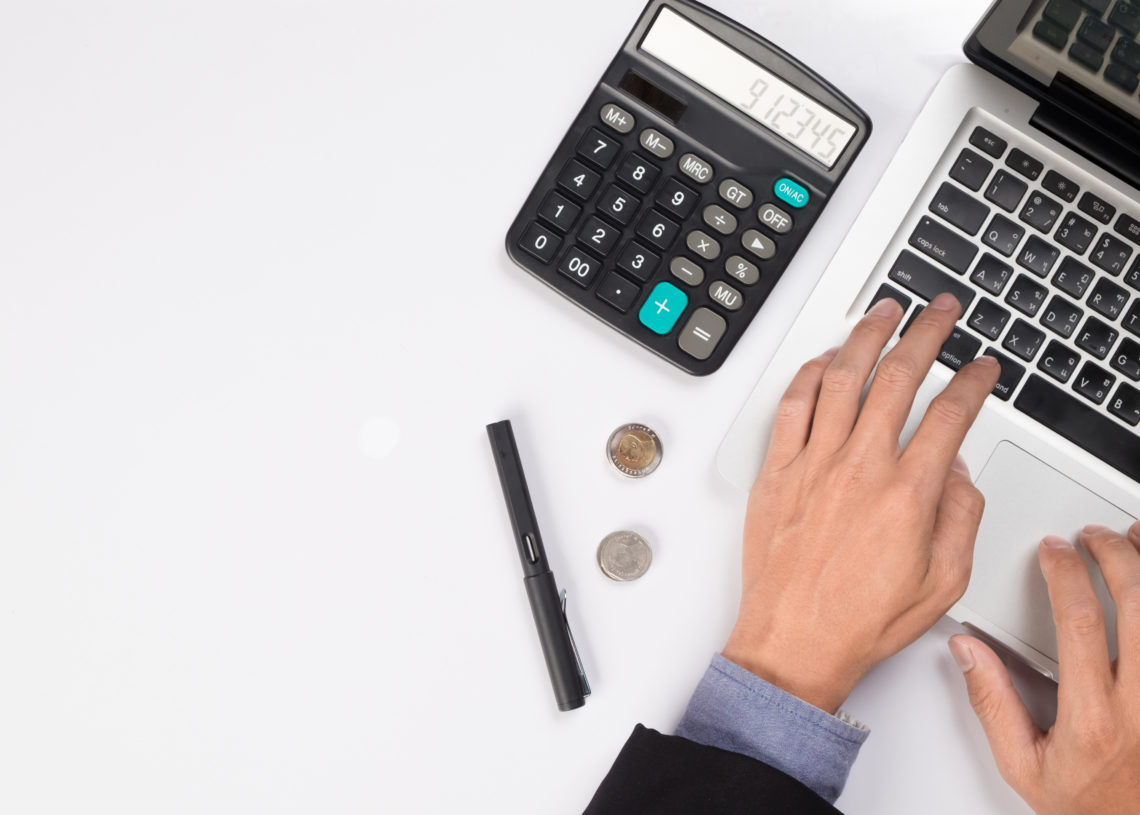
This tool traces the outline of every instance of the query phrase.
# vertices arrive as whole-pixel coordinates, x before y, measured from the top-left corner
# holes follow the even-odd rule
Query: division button
[[[640,146],[657,157],[662,159],[670,157],[674,151],[674,144],[671,139],[653,128],[647,128],[641,132],[639,139]]]
[[[736,311],[740,309],[743,304],[743,297],[738,291],[720,281],[716,281],[709,286],[709,297],[719,305],[730,311]]]
[[[688,296],[680,289],[668,282],[658,282],[639,312],[639,321],[655,334],[666,335],[673,329],[688,303]]]
[[[600,283],[597,292],[598,297],[618,310],[623,313],[627,312],[641,292],[641,288],[626,280],[620,275],[611,272]]]
[[[619,133],[624,134],[631,132],[635,125],[635,121],[633,116],[623,109],[611,103],[604,106],[600,113],[600,118],[603,123]]]
[[[794,223],[792,218],[788,213],[771,203],[766,203],[759,208],[758,215],[761,224],[777,234],[787,234],[793,227]]]
[[[764,261],[776,256],[776,244],[771,239],[754,229],[750,229],[745,232],[742,237],[743,244],[746,249]]]
[[[736,230],[738,223],[737,218],[721,206],[714,204],[705,207],[702,217],[705,223],[716,231],[724,235],[728,235],[732,233]]]
[[[701,257],[706,260],[715,260],[720,254],[721,248],[719,243],[710,236],[700,230],[695,230],[686,235],[686,244],[690,250]]]
[[[727,329],[727,323],[724,318],[707,308],[702,307],[696,310],[686,324],[679,337],[678,346],[686,353],[699,360],[704,360],[710,357]]]
[[[749,261],[738,255],[732,255],[725,261],[725,272],[744,285],[752,286],[760,279],[760,272],[757,266]]]
[[[745,209],[751,206],[754,199],[752,191],[736,180],[730,178],[722,181],[719,186],[718,191],[721,198],[727,201],[739,209]]]
[[[691,286],[697,286],[701,284],[705,277],[704,271],[699,265],[687,258],[683,257],[675,257],[670,264],[670,270],[674,277]]]
[[[680,171],[699,183],[704,183],[710,180],[713,176],[714,171],[712,167],[709,163],[692,153],[686,153],[679,159],[678,166]]]

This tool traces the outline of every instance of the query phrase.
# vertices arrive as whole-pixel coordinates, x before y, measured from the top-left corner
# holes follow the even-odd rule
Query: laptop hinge
[[[1031,119],[1031,124],[1110,173],[1123,179],[1134,187],[1140,188],[1140,158],[1137,154],[1135,142],[1130,148],[1121,138],[1127,139],[1129,134],[1120,132],[1126,128],[1106,117],[1104,121],[1094,121],[1095,114],[1077,116],[1060,107],[1049,102],[1042,102]],[[1054,82],[1052,91],[1062,90],[1057,86],[1063,83]],[[1093,114],[1086,107],[1086,114]]]

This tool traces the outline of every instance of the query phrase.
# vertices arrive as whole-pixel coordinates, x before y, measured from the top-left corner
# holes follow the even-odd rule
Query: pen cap
[[[583,706],[590,692],[565,614],[565,601],[559,597],[553,574],[548,572],[540,575],[528,577],[524,581],[557,704],[561,711],[568,711]]]

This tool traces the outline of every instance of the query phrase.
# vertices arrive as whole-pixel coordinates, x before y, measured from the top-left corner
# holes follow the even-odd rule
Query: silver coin
[[[659,465],[662,458],[663,450],[660,439],[654,430],[642,424],[630,423],[617,428],[611,435],[607,443],[606,453],[611,464],[619,473],[634,478],[642,478],[653,472]]]
[[[597,552],[597,561],[602,572],[611,579],[622,582],[635,580],[645,574],[652,562],[652,552],[644,537],[632,531],[624,530],[610,533],[600,543]]]

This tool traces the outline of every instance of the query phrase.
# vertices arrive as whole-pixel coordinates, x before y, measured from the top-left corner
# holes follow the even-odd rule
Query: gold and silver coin
[[[640,535],[632,531],[624,530],[611,533],[602,540],[597,551],[597,561],[602,572],[608,577],[616,581],[625,582],[635,580],[645,574],[652,562],[652,552],[646,540]]]
[[[662,447],[660,439],[652,429],[642,424],[632,423],[617,428],[611,435],[607,444],[607,455],[610,462],[617,471],[629,477],[640,478],[652,473],[659,465],[662,457]]]

